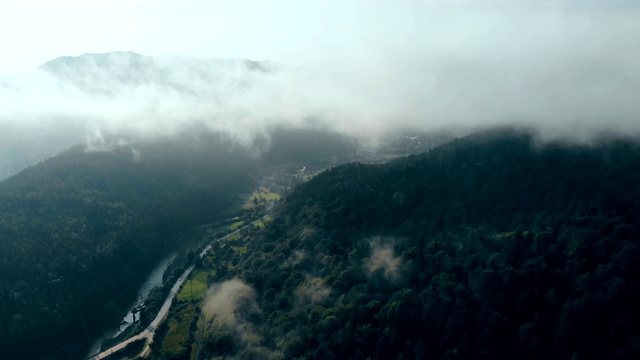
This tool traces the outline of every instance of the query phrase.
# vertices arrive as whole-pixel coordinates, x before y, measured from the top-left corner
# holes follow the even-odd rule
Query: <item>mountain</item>
[[[170,56],[151,57],[131,52],[114,52],[56,58],[29,72],[0,79],[0,181],[31,165],[81,144],[102,146],[106,139],[112,143],[148,141],[171,137],[197,129],[223,133],[243,146],[263,149],[278,142],[269,140],[290,128],[308,133],[336,135],[332,112],[315,105],[318,96],[306,92],[306,86],[322,88],[322,82],[303,70],[272,62],[241,59],[204,59]],[[394,156],[424,149],[451,137],[450,133],[435,137],[408,131],[405,137],[391,132],[378,142]],[[364,128],[361,134],[342,135],[354,146],[362,147],[361,139],[368,137]],[[305,154],[325,159],[324,155],[308,150]],[[323,146],[319,138],[314,141]],[[409,137],[414,144],[408,144]]]
[[[206,120],[215,119],[230,111],[227,104],[241,104],[255,92],[266,92],[265,87],[271,77],[284,67],[274,62],[260,62],[243,59],[204,59],[168,56],[150,57],[131,52],[113,52],[109,53],[61,57],[50,61],[29,72],[0,78],[0,180],[8,177],[31,165],[62,152],[71,147],[93,141],[95,137],[108,136],[139,140],[171,135],[199,126]]]
[[[326,167],[363,159],[382,160],[436,144],[442,138],[419,135],[395,137],[380,146],[381,152],[365,149],[357,139],[327,129],[311,120],[297,125],[261,124],[259,130],[243,126],[243,113],[228,120],[228,114],[213,114],[229,122],[220,129],[203,120],[212,115],[206,112],[190,112],[191,108],[228,109],[220,104],[231,103],[247,111],[243,98],[282,68],[278,64],[245,60],[213,60],[170,57],[149,57],[129,52],[60,57],[25,75],[1,80],[0,97],[0,180],[0,358],[74,359],[84,355],[90,343],[116,322],[131,303],[145,275],[161,259],[174,250],[190,246],[193,228],[236,214],[243,202],[237,194],[251,191],[265,179],[274,179],[303,170],[305,179]],[[13,103],[26,105],[27,114],[14,113]],[[287,192],[293,181],[279,187]],[[132,107],[141,111],[123,116]]]
[[[274,129],[270,137],[257,142],[255,147],[244,147],[222,134],[199,128],[160,140],[117,143],[108,138],[96,147],[78,146],[30,167],[0,183],[0,358],[31,358],[76,359],[86,354],[90,343],[114,325],[137,295],[137,290],[150,270],[169,253],[189,246],[193,240],[192,230],[198,226],[237,215],[245,200],[239,194],[251,192],[262,179],[282,175],[281,167],[297,170],[304,166],[317,169],[347,161],[357,156],[357,146],[348,138],[328,132],[303,129]],[[314,143],[313,152],[306,147]]]
[[[203,314],[187,317],[188,303],[179,303],[162,338],[156,339],[156,359],[187,358],[197,352],[200,359],[210,358],[401,359],[540,359],[636,359],[640,354],[639,300],[640,242],[640,146],[636,141],[606,140],[587,146],[558,143],[541,143],[531,134],[508,130],[494,130],[458,139],[424,153],[377,165],[354,163],[337,166],[294,188],[264,231],[249,242],[245,253],[222,248],[204,262],[203,273],[218,269],[218,276],[210,279],[210,294],[198,301]],[[190,328],[197,335],[183,336],[178,353],[175,346],[180,321],[199,317],[201,325]],[[227,262],[235,267],[220,269]]]
[[[242,150],[230,150],[224,140],[213,141],[209,138],[199,143],[176,140],[159,144],[140,144],[135,147],[124,145],[105,151],[89,151],[85,148],[77,147],[27,169],[0,183],[0,346],[0,358],[79,358],[85,354],[89,343],[121,316],[122,309],[134,300],[137,290],[147,273],[172,250],[183,246],[186,233],[195,226],[228,216],[236,211],[241,200],[235,195],[254,185],[251,169],[254,161]]]
[[[252,74],[263,74],[276,72],[280,66],[273,62],[260,62],[243,59],[206,59],[166,56],[154,57],[141,55],[133,52],[113,52],[97,54],[85,54],[77,57],[65,56],[50,61],[40,66],[39,70],[45,71],[64,83],[72,85],[87,93],[117,96],[134,88],[147,87],[200,96],[213,93],[224,85],[226,91],[230,88],[243,89],[251,86],[250,78]]]

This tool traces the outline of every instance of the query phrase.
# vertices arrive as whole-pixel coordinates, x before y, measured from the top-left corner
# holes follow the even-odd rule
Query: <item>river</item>
[[[102,342],[107,339],[112,338],[117,336],[127,329],[133,322],[134,315],[133,310],[143,303],[153,288],[162,284],[163,275],[169,264],[173,261],[177,254],[173,253],[158,264],[154,270],[150,273],[145,281],[138,290],[138,299],[130,307],[123,319],[118,329],[114,329],[106,333],[97,340],[91,348],[89,355],[96,354],[100,349]]]

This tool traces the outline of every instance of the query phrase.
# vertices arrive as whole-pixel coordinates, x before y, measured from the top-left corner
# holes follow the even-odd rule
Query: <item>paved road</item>
[[[141,354],[144,355],[150,351],[149,345],[152,341],[155,330],[168,313],[174,298],[182,285],[185,281],[195,266],[191,265],[182,275],[172,288],[158,314],[147,328],[138,334],[104,351],[91,358],[92,359],[102,359],[122,349],[134,341],[146,338],[148,340]]]
[[[221,238],[217,239],[218,242],[227,239],[227,238],[236,234],[248,227],[266,219],[270,215],[265,215],[260,218],[251,222],[250,224],[243,226]],[[210,244],[199,254],[200,258],[203,258],[206,254],[206,253],[212,249],[212,245]]]
[[[146,356],[150,351],[150,345],[152,341],[155,330],[168,313],[173,300],[183,283],[184,283],[194,267],[192,264],[182,275],[172,288],[160,311],[148,327],[138,334],[88,359],[96,360],[105,358],[115,352],[119,351],[134,341],[142,339],[147,339],[146,345],[140,354],[141,357]],[[250,224],[236,230],[217,240],[218,242],[236,234],[247,227],[265,219],[269,215],[265,215],[259,219],[252,222]],[[212,250],[212,245],[208,245],[200,254],[200,258],[204,257],[208,251]]]

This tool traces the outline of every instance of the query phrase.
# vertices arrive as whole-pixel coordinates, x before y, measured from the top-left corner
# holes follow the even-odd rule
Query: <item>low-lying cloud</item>
[[[399,279],[400,275],[400,265],[401,263],[400,258],[395,255],[393,247],[394,240],[390,239],[377,237],[370,241],[371,255],[365,264],[365,268],[368,274],[372,275],[378,271],[381,271],[386,279],[390,281],[395,281]]]
[[[233,349],[225,349],[237,355],[224,358],[277,359],[282,357],[280,353],[262,345],[262,337],[259,331],[249,319],[250,317],[262,313],[258,306],[254,289],[239,279],[235,278],[212,286],[208,291],[204,307],[207,316],[213,323],[208,330],[223,336],[227,334],[231,336],[235,345]],[[213,349],[217,351],[222,349]]]
[[[8,134],[20,134],[25,143],[31,138],[45,138],[59,148],[65,143],[94,141],[94,134],[110,138],[154,138],[168,136],[196,126],[222,132],[246,145],[276,126],[325,128],[364,139],[373,139],[396,129],[434,130],[445,129],[469,130],[508,125],[534,127],[548,136],[590,138],[603,132],[637,137],[640,133],[640,103],[636,99],[640,90],[640,6],[625,3],[615,4],[570,1],[524,2],[515,5],[505,2],[486,2],[481,6],[459,2],[438,2],[432,6],[402,3],[396,11],[359,21],[359,36],[332,49],[322,48],[300,59],[306,62],[295,66],[243,61],[207,61],[199,59],[137,56],[127,53],[60,59],[34,72],[0,79],[0,141],[8,141]],[[390,21],[388,28],[380,23]]]
[[[305,251],[301,250],[294,250],[291,254],[280,266],[281,269],[285,269],[292,268],[295,266],[300,264],[307,259],[308,259],[308,255]]]
[[[259,313],[260,310],[257,304],[255,290],[241,280],[235,278],[213,286],[208,292],[203,310],[211,317],[215,317],[219,321],[232,328],[241,332],[244,331],[243,327],[247,324],[246,317],[252,314]]]
[[[331,296],[331,289],[327,286],[322,278],[308,276],[295,290],[296,300],[298,305],[304,308],[322,304]]]

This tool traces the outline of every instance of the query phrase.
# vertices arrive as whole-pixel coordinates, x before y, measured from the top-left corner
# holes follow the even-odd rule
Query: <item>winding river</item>
[[[169,264],[173,261],[177,254],[176,253],[172,253],[158,264],[154,270],[150,273],[145,281],[138,290],[138,298],[131,306],[122,320],[120,327],[117,329],[112,330],[106,333],[95,342],[91,348],[89,354],[92,355],[98,352],[103,341],[117,336],[127,329],[133,322],[134,315],[133,310],[143,303],[153,288],[162,284],[163,275]]]

